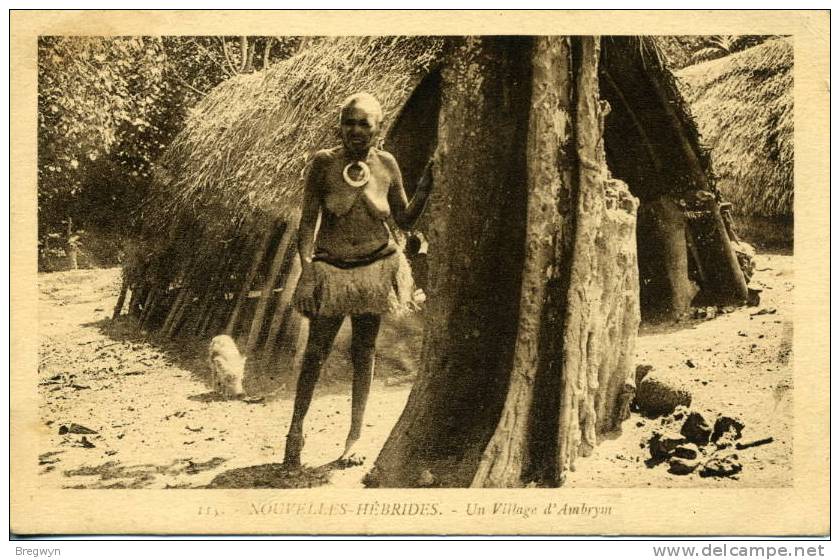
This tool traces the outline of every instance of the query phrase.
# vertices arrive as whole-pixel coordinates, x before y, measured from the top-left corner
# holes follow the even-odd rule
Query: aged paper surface
[[[829,312],[829,202],[828,146],[829,142],[829,16],[827,12],[443,12],[88,12],[31,12],[11,14],[11,292],[11,530],[23,534],[151,533],[156,534],[402,534],[823,535],[829,532]],[[252,490],[154,489],[78,489],[42,487],[38,466],[39,442],[48,432],[39,415],[38,369],[37,176],[37,37],[44,35],[421,35],[666,35],[670,34],[790,34],[794,43],[795,169],[795,272],[793,346],[794,387],[792,484],[778,487],[627,488],[427,489],[344,489],[327,486],[313,489]],[[578,469],[597,468],[585,459],[578,462]]]

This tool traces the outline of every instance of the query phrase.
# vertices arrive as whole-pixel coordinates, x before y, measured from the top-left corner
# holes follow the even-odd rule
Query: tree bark
[[[572,123],[573,112],[571,82],[572,64],[571,41],[565,37],[541,37],[536,39],[532,59],[533,68],[531,109],[528,136],[528,201],[525,254],[520,297],[518,329],[509,389],[501,418],[473,479],[472,485],[506,487],[521,485],[527,468],[530,416],[538,375],[550,359],[558,359],[559,355],[546,338],[553,338],[559,327],[559,309],[556,289],[561,279],[562,267],[557,265],[564,255],[564,226],[568,218],[568,209],[557,201],[569,201],[572,185],[573,154],[570,149],[573,138]]]
[[[270,59],[271,50],[273,46],[274,41],[274,37],[267,37],[263,53],[262,70],[267,69]]]
[[[256,53],[256,43],[252,43],[254,44],[249,45],[248,52],[248,56],[246,65],[245,70],[246,73],[253,73],[255,69],[254,61]]]
[[[442,74],[442,102],[429,235],[431,280],[423,354],[423,366],[404,411],[370,473],[370,484],[395,487],[435,484],[441,486],[519,486],[530,482],[548,486],[561,483],[578,454],[586,454],[601,434],[619,428],[633,392],[633,347],[639,320],[635,225],[637,202],[623,183],[609,177],[603,146],[603,119],[609,107],[600,101],[598,86],[599,38],[540,37],[535,39],[465,38]]]
[[[634,385],[632,360],[639,319],[638,294],[638,272],[635,243],[635,215],[638,203],[624,183],[610,178],[603,146],[603,122],[608,106],[600,101],[598,83],[600,40],[596,37],[580,37],[580,62],[576,74],[577,105],[576,110],[576,139],[579,170],[574,246],[568,290],[562,343],[563,349],[560,418],[558,427],[557,482],[562,483],[567,471],[573,468],[578,454],[587,455],[596,444],[598,434],[617,428],[624,411],[619,409],[620,395],[632,392]]]
[[[529,117],[531,40],[527,38],[469,38],[454,44],[452,59],[442,69],[440,110],[434,172],[435,191],[430,201],[428,238],[430,277],[421,370],[403,413],[375,463],[370,480],[382,486],[415,486],[421,472],[429,470],[442,486],[468,486],[473,479],[483,451],[494,432],[505,399],[517,330],[520,279],[523,263],[527,193],[526,148]]]
[[[247,71],[249,60],[249,45],[247,36],[240,36],[240,65],[239,72],[243,73]]]

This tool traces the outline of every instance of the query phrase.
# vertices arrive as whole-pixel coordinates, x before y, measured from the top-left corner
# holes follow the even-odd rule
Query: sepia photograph
[[[800,57],[797,28],[811,18],[827,31],[827,14],[798,12],[792,26],[743,26],[734,34],[591,32],[472,32],[346,34],[278,25],[276,34],[227,34],[147,25],[152,32],[70,32],[66,24],[85,14],[50,12],[62,34],[37,25],[38,13],[12,14],[28,25],[30,101],[27,185],[12,178],[13,238],[16,195],[31,196],[27,257],[25,326],[12,324],[13,391],[11,428],[25,430],[26,444],[12,442],[12,531],[18,533],[229,533],[404,533],[513,534],[721,532],[718,524],[649,513],[650,524],[635,524],[632,508],[670,490],[665,502],[693,509],[699,495],[783,504],[803,495],[812,516],[784,525],[795,514],[779,505],[779,524],[729,525],[732,534],[819,534],[828,531],[827,495],[796,483],[803,477],[827,490],[828,443],[814,455],[814,442],[828,437],[828,339],[803,313],[829,314],[801,301],[827,301],[827,269],[803,275],[803,261],[828,260],[827,243],[814,240],[828,194],[827,167],[805,186],[794,101]],[[187,500],[155,521],[110,518],[115,507],[148,508],[147,499],[159,505]],[[36,493],[65,501],[65,515],[38,512],[45,502],[21,504]],[[802,373],[797,335],[808,336],[804,358],[825,374]],[[827,161],[826,132],[803,149],[815,154]],[[34,360],[16,361],[14,340],[24,338]],[[94,516],[72,515],[94,500],[107,505]],[[827,116],[827,93],[808,102]],[[798,400],[814,391],[824,395],[810,407]],[[815,467],[794,459],[803,448]]]

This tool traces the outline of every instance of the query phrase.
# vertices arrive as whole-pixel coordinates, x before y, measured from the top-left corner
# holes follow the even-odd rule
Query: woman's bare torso
[[[378,150],[372,149],[365,161],[370,169],[370,177],[366,185],[359,187],[352,186],[345,182],[343,175],[344,168],[351,160],[341,146],[323,152],[323,170],[320,181],[321,222],[316,237],[316,255],[324,255],[334,259],[358,259],[374,254],[392,242],[390,231],[385,221],[391,213],[388,198],[394,174]]]

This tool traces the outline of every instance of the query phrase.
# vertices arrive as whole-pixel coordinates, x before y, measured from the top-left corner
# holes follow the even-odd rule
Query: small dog
[[[218,335],[211,340],[209,347],[209,363],[211,370],[211,379],[214,389],[226,398],[244,398],[243,384],[245,364],[247,359],[241,355],[233,339],[227,335]]]

